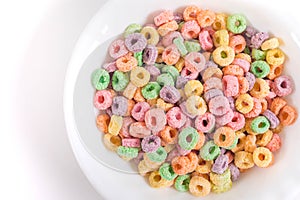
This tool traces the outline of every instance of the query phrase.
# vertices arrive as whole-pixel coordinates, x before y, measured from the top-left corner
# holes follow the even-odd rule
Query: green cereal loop
[[[174,184],[175,189],[180,192],[187,192],[189,190],[190,176],[191,175],[181,175],[177,177]]]
[[[254,118],[251,123],[250,126],[253,132],[254,131],[256,133],[261,134],[266,132],[270,127],[270,123],[266,117],[264,116],[259,116],[255,118]]]
[[[99,90],[103,90],[107,88],[109,84],[110,80],[110,78],[109,74],[106,70],[102,69],[99,69],[95,70],[92,74],[92,84],[95,88],[95,89]]]
[[[251,69],[250,69],[253,74],[258,78],[263,78],[267,76],[270,72],[270,67],[268,63],[264,61],[258,60],[259,61],[254,61],[251,65]]]
[[[251,53],[250,49],[247,45],[244,50],[244,53],[250,55]]]
[[[163,162],[166,158],[167,157],[167,153],[165,149],[161,146],[154,152],[152,153],[147,153],[148,158],[152,161],[155,162],[159,162],[157,163]]]
[[[142,51],[140,52],[134,53],[134,56],[138,62],[138,66],[142,66],[143,64],[143,52]]]
[[[206,142],[204,146],[200,149],[200,157],[205,160],[208,161],[213,160],[219,155],[221,151],[219,147],[219,146],[216,145],[213,140],[209,140],[211,141]]]
[[[258,49],[252,49],[251,55],[254,60],[265,60],[266,56],[266,52],[263,51]]]
[[[124,32],[123,35],[125,38],[129,35],[133,33],[140,32],[142,28],[142,26],[138,24],[134,23],[132,24],[131,24],[128,26],[127,27]]]
[[[179,38],[175,38],[173,41],[174,45],[175,44],[181,55],[181,56],[185,56],[188,52],[183,42],[182,38],[178,37]]]
[[[154,66],[157,67],[160,71],[163,67],[167,66],[167,65],[160,63],[155,63]]]
[[[216,185],[223,185],[229,182],[231,182],[231,172],[229,168],[228,169],[227,168],[223,174],[218,174],[213,172],[209,172],[211,173],[209,174],[211,182]]]
[[[195,129],[191,127],[186,127],[188,128],[184,128],[179,134],[178,139],[178,143],[181,148],[187,150],[192,150],[196,145],[199,139],[199,135],[196,129]],[[188,140],[189,138],[189,142]]]
[[[120,71],[115,71],[112,77],[112,86],[115,91],[123,91],[125,89],[129,82],[129,77],[127,73],[124,73]]]
[[[138,156],[138,152],[139,150],[138,148],[128,147],[123,146],[119,146],[117,150],[117,154],[120,156],[128,158],[134,158]]]
[[[247,24],[246,20],[244,16],[239,14],[232,14],[234,15],[230,15],[227,19],[227,29],[233,33],[238,34],[243,32],[246,28]]]
[[[174,81],[172,76],[168,73],[164,73],[160,75],[159,75],[156,80],[158,84],[162,86],[162,87],[165,86],[174,86]]]
[[[163,73],[169,73],[172,77],[174,81],[176,81],[178,76],[179,76],[179,73],[177,69],[173,66],[166,66],[162,68],[161,71]]]
[[[211,191],[217,194],[222,193],[229,191],[232,187],[232,181],[231,181],[227,183],[226,183],[223,185],[218,185],[212,184]]]
[[[142,92],[143,97],[148,100],[150,99],[154,99],[158,97],[159,95],[160,89],[161,91],[161,86],[156,82],[150,82],[145,86],[143,87],[141,92]]]
[[[199,52],[201,49],[201,47],[199,43],[197,42],[189,41],[185,41],[184,43],[186,48],[189,53],[192,52]]]
[[[232,145],[224,149],[226,149],[230,150],[236,147],[239,139],[238,137],[235,137],[235,139]]]
[[[159,169],[159,172],[161,176],[163,179],[171,181],[172,180],[176,178],[177,176],[177,175],[173,170],[172,166],[168,163],[164,163]]]

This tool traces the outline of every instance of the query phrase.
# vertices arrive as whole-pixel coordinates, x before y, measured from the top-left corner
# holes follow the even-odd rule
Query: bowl
[[[248,2],[244,0],[240,1],[228,0],[224,2],[213,0],[208,1],[194,0],[185,1],[181,0],[167,0],[163,1],[155,0],[142,2],[135,0],[123,1],[111,0],[104,5],[90,22],[81,36],[75,48],[70,62],[65,81],[64,108],[66,126],[73,149],[81,168],[97,191],[106,199],[128,198],[135,199],[164,199],[197,199],[188,193],[179,193],[174,188],[162,189],[154,189],[150,187],[145,179],[136,173],[136,169],[118,156],[104,147],[101,135],[95,124],[96,111],[93,105],[94,89],[91,84],[91,75],[94,70],[102,66],[107,56],[107,50],[110,42],[120,35],[129,23],[147,24],[161,9],[182,10],[185,6],[194,4],[200,7],[218,12],[235,13],[243,13],[251,24],[258,29],[269,32],[282,39],[284,43],[281,47],[288,57],[284,73],[293,76],[296,90],[287,98],[291,105],[298,106],[296,99],[300,98],[299,90],[300,82],[297,76],[300,72],[298,65],[300,61],[299,49],[300,39],[300,32],[288,16],[282,15],[271,8],[266,7],[258,1]],[[255,168],[243,174],[239,180],[235,183],[230,191],[220,195],[212,194],[202,199],[273,199],[293,199],[299,194],[300,182],[300,162],[295,157],[300,154],[298,146],[300,135],[296,133],[300,127],[299,120],[292,126],[286,127],[281,134],[283,144],[281,150],[275,154],[275,164],[267,169]]]

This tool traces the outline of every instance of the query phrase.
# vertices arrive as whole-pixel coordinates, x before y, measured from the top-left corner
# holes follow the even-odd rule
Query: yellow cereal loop
[[[130,82],[128,83],[130,84],[128,84],[123,92],[123,96],[124,96],[128,99],[132,99],[134,96],[136,92],[137,88],[135,85]]]
[[[233,62],[235,55],[234,49],[228,46],[218,46],[213,52],[213,58],[214,62],[223,67],[229,65]]]
[[[130,77],[131,82],[137,87],[142,87],[146,85],[149,81],[150,79],[150,75],[149,70],[148,72],[145,68],[141,67],[135,67],[135,68],[131,70]]]
[[[242,132],[244,131],[237,131],[236,134],[238,138],[238,142],[236,146],[237,147],[232,148],[231,150],[233,153],[244,150],[245,146],[246,139],[246,135]]]
[[[193,176],[190,181],[189,186],[189,190],[192,195],[199,197],[202,196],[200,197],[206,196],[210,193],[211,189],[211,183],[206,179],[202,177],[198,176]]]
[[[186,108],[189,113],[193,115],[202,115],[207,111],[207,107],[206,103],[202,97],[193,95],[189,97],[186,102]]]
[[[247,135],[246,137],[244,150],[248,152],[253,153],[253,152],[256,148],[256,136],[254,135]]]
[[[261,49],[264,51],[277,48],[279,47],[279,42],[278,38],[273,38],[269,39],[263,42],[261,46]]]
[[[170,187],[172,184],[173,186],[174,180],[169,181],[162,178],[159,172],[160,171],[154,171],[152,172],[151,173],[149,177],[149,183],[151,187],[155,188],[159,188]]]
[[[204,82],[208,80],[209,78],[214,77],[221,79],[222,79],[223,75],[223,73],[221,69],[217,67],[208,67],[210,68],[205,69],[204,74],[203,72],[202,78]]]
[[[162,63],[163,62],[162,55],[164,51],[164,47],[160,46],[157,47],[158,55],[156,61],[156,63]]]
[[[113,135],[118,135],[121,128],[122,127],[123,119],[121,116],[113,115],[112,114],[108,129],[108,132]]]
[[[253,160],[256,166],[260,167],[265,168],[271,165],[273,162],[274,157],[272,152],[267,148],[263,147],[259,147],[255,149],[253,153]]]
[[[245,53],[239,53],[234,57],[237,58],[244,59],[245,60],[250,63],[251,63],[251,59],[252,60],[250,55],[249,55]]]
[[[159,41],[160,37],[157,31],[154,27],[149,26],[145,26],[141,31],[141,34],[145,36],[144,37],[148,40],[147,41],[148,44],[157,45],[157,44]]]
[[[159,98],[158,100],[157,98],[156,106],[159,108],[161,108],[166,112],[172,108],[173,106],[174,108],[174,104],[168,103],[166,103],[163,99]]]
[[[201,82],[197,80],[192,80],[188,81],[184,87],[184,90],[186,97],[189,97],[193,95],[200,96],[203,92],[203,86]]]
[[[258,98],[258,99],[267,97],[270,91],[270,89],[269,85],[264,79],[260,78],[256,78],[256,82],[255,82],[254,86],[250,92],[250,93],[253,97]]]
[[[106,134],[105,134],[103,138],[103,142],[107,149],[108,149],[112,151],[117,152],[118,147],[121,146],[121,138],[117,135],[112,135],[108,133]]]
[[[215,185],[216,185],[220,186],[225,184],[231,181],[231,173],[230,169],[227,169],[226,171],[221,174],[216,173],[212,172],[209,174],[211,182]]]
[[[267,51],[266,56],[266,60],[269,65],[279,66],[279,65],[283,64],[285,60],[285,56],[283,52],[278,48],[277,48]]]
[[[177,72],[181,72],[183,68],[185,65],[185,59],[181,57],[175,65],[175,68],[179,71]]]
[[[203,159],[200,157],[198,161],[198,164],[195,170],[197,172],[201,174],[206,174],[210,172],[211,172],[211,168],[213,164],[213,160],[207,161]]]
[[[263,147],[267,145],[269,143],[273,136],[273,132],[270,130],[269,130],[263,134],[260,134],[256,135],[256,144],[261,147]]]
[[[223,13],[219,13],[215,15],[217,16],[216,17],[214,23],[212,25],[213,29],[216,30],[226,29],[226,27],[227,15]]]
[[[254,101],[252,97],[249,94],[245,93],[247,94],[241,94],[241,95],[237,97],[235,104],[236,109],[240,112],[244,114],[248,113],[252,110],[254,105]]]
[[[214,33],[213,38],[214,45],[217,47],[225,45],[226,46],[228,46],[229,42],[229,35],[227,30],[223,29],[221,30],[219,30]]]
[[[148,99],[147,102],[150,106],[155,106],[157,103],[157,98],[155,99]]]
[[[253,157],[252,153],[251,153],[244,151],[238,151],[240,152],[236,152],[234,158],[234,163],[238,168],[243,169],[249,169],[253,167],[254,165]]]

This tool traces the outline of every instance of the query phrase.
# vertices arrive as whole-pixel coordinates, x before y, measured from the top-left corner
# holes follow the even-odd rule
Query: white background
[[[100,198],[85,178],[75,160],[68,140],[64,124],[62,104],[64,77],[73,48],[81,32],[90,19],[106,0],[6,0],[0,0],[0,128],[0,199],[47,200],[66,200],[70,199],[75,200],[87,199],[92,200]],[[300,16],[297,12],[297,6],[286,4],[294,0],[287,0],[282,3],[282,8],[290,7],[291,14]],[[273,4],[278,1],[271,1],[268,3]]]

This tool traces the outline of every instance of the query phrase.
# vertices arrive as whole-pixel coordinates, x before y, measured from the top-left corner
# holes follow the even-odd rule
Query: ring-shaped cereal
[[[211,141],[206,142],[202,148],[200,150],[199,154],[201,158],[207,161],[213,161],[221,152],[221,151],[218,145],[215,144],[213,140],[209,140]]]
[[[194,172],[198,164],[199,159],[197,154],[194,152],[192,151],[185,156],[190,160],[189,169],[189,173],[193,172],[193,170]]]
[[[142,34],[138,33],[133,33],[129,35],[125,38],[125,45],[129,51],[133,52],[134,53],[140,52],[146,47],[147,43],[147,39]]]
[[[98,128],[101,132],[105,134],[108,133],[108,128],[110,120],[110,116],[107,114],[100,114],[97,116],[96,123],[96,124]]]
[[[186,102],[186,108],[189,113],[193,115],[200,115],[204,114],[207,110],[207,106],[206,103],[202,97],[193,95],[189,97]]]
[[[264,61],[260,61],[261,60],[257,61],[254,61],[251,65],[251,72],[258,78],[263,78],[267,76],[270,72],[270,67],[268,63]]]
[[[115,153],[120,145],[121,147],[122,142],[121,139],[118,135],[113,135],[108,133],[106,134],[105,134],[103,138],[103,142],[106,147],[107,148],[112,151],[115,151]]]
[[[259,99],[255,98],[253,98],[253,102],[254,102],[252,110],[249,112],[244,114],[245,117],[248,118],[252,118],[256,117],[261,113],[262,109],[262,104],[261,104]]]
[[[206,69],[205,68],[203,75],[202,73],[202,78],[205,83],[209,78],[214,77],[221,79],[222,79],[223,75],[223,73],[221,69],[217,67],[210,67]]]
[[[268,120],[265,116],[259,116],[255,118],[254,118],[251,123],[251,127],[252,131],[258,134],[260,134],[264,133],[269,129],[270,125],[269,121]]]
[[[137,59],[129,54],[126,55],[117,59],[116,64],[117,67],[119,71],[123,72],[127,72],[138,66],[138,62]]]
[[[267,145],[270,141],[272,139],[273,133],[271,130],[267,130],[264,134],[260,134],[256,135],[256,143],[258,146],[262,146],[262,147]]]
[[[184,115],[179,107],[174,107],[172,108],[168,111],[166,115],[168,124],[173,128],[180,128],[185,124],[186,120],[186,116]]]
[[[278,115],[282,108],[287,105],[287,103],[283,98],[277,97],[275,98],[274,98],[271,104],[270,109],[275,115]]]
[[[172,20],[172,21],[166,23],[160,26],[157,30],[157,31],[162,37],[173,31],[176,31],[178,28],[179,27],[176,21]]]
[[[166,118],[166,114],[165,114],[164,110],[163,110],[159,108],[151,108],[153,109],[148,110],[145,115],[145,121],[147,128],[153,131],[154,132],[158,132],[164,129],[165,126],[167,122]]]
[[[201,48],[205,51],[210,51],[213,47],[214,46],[213,43],[212,36],[210,35],[208,30],[202,29],[199,34],[199,42],[201,46]]]
[[[229,42],[229,35],[227,30],[223,29],[216,31],[213,36],[213,42],[215,46],[215,47],[224,46],[228,46]]]
[[[201,82],[197,80],[191,80],[187,82],[184,87],[184,90],[186,97],[189,97],[193,95],[200,96],[202,95],[203,91],[203,86]]]
[[[240,35],[234,35],[229,38],[229,46],[235,50],[233,51],[237,54],[243,52],[246,46],[246,42],[244,37]]]
[[[149,82],[147,85],[142,88],[141,92],[143,97],[148,100],[155,99],[159,96],[159,93],[161,89],[161,86],[156,82]]]
[[[203,132],[202,132],[198,130],[197,133],[198,131],[199,139],[197,143],[193,149],[194,150],[200,150],[204,144],[206,139],[206,137]]]
[[[110,121],[108,128],[108,132],[113,135],[118,135],[121,128],[122,127],[123,119],[121,116],[112,115]]]
[[[245,151],[238,151],[240,152],[236,152],[234,158],[234,164],[240,169],[249,169],[253,167],[254,167],[253,154]]]
[[[238,95],[239,91],[239,85],[238,78],[236,76],[230,75],[224,75],[222,79],[224,95],[227,97],[232,97]]]
[[[174,184],[175,189],[181,192],[185,192],[189,190],[190,175],[181,175],[177,177]]]
[[[250,134],[246,136],[245,144],[244,149],[246,152],[254,153],[252,152],[257,148],[256,143],[256,136],[254,135],[250,135]]]
[[[203,159],[200,157],[198,161],[198,164],[195,170],[197,172],[201,174],[206,174],[210,172],[211,172],[211,168],[213,164],[213,160],[211,160],[207,161]]]
[[[260,167],[265,168],[271,165],[273,162],[274,157],[272,152],[267,148],[263,147],[259,147],[255,149],[253,153],[253,160],[256,166]]]
[[[179,175],[183,175],[187,174],[189,170],[190,160],[185,156],[177,156],[179,157],[175,157],[171,162],[172,167],[175,173]]]
[[[238,139],[237,143],[235,147],[230,150],[235,153],[236,152],[244,150],[246,138],[246,135],[241,131],[237,131],[236,134]]]
[[[215,116],[212,114],[208,112],[207,112],[203,115],[198,115],[195,120],[195,125],[196,129],[203,132],[208,133],[213,131],[215,127]]]
[[[155,16],[153,20],[154,20],[154,24],[157,26],[161,26],[161,25],[166,23],[174,19],[174,15],[172,11],[170,10],[165,10],[159,14],[156,16]]]
[[[101,110],[105,110],[109,108],[110,106],[111,108],[112,102],[112,95],[110,91],[108,90],[100,90],[95,93],[94,100],[94,105],[97,109]]]
[[[196,145],[199,139],[199,135],[196,129],[195,129],[191,127],[185,127],[179,134],[178,139],[178,143],[181,148],[187,150],[192,150]]]
[[[169,187],[173,184],[173,180],[169,181],[165,179],[163,179],[158,171],[155,171],[151,172],[151,173],[149,177],[149,185],[154,188],[160,188]]]
[[[274,65],[270,65],[270,72],[267,77],[268,79],[272,80],[278,77],[282,74],[284,66],[285,65],[280,65],[276,66]]]
[[[202,27],[206,27],[211,26],[214,22],[216,18],[216,14],[213,11],[209,10],[201,10],[197,16],[197,21],[201,28]]]
[[[248,78],[242,77],[238,77],[239,87],[239,94],[244,94],[248,92],[249,90],[249,83],[247,79]]]
[[[201,72],[205,67],[205,65],[206,61],[204,57],[201,53],[197,52],[192,52],[188,54],[187,54],[185,58],[185,66],[189,71],[194,72]]]
[[[233,62],[235,54],[234,51],[234,49],[228,46],[218,46],[213,52],[213,58],[214,62],[223,67],[229,65]]]
[[[229,64],[231,65],[225,66],[222,70],[224,75],[232,75],[238,77],[243,77],[244,75],[244,71],[240,66],[233,64]]]
[[[159,132],[159,134],[162,140],[167,144],[175,144],[177,143],[178,135],[178,130],[175,128],[173,128],[169,126],[165,126],[165,128]]]
[[[217,31],[219,30],[226,29],[227,17],[227,15],[223,13],[219,13],[217,14],[216,15],[215,20],[212,25],[213,29]]]
[[[107,88],[109,84],[110,80],[110,78],[109,74],[106,70],[102,69],[99,69],[95,70],[92,74],[92,83],[95,89],[98,90],[103,90]]]
[[[238,111],[244,114],[247,113],[248,113],[253,109],[254,103],[253,99],[250,95],[246,93],[247,94],[242,94],[239,96],[237,98],[235,102],[235,106]]]
[[[231,146],[234,143],[236,136],[235,132],[229,127],[225,127],[225,126],[217,129],[214,134],[214,143],[219,146],[222,147],[226,148]]]
[[[133,24],[128,25],[125,30],[123,34],[124,38],[125,38],[129,35],[133,33],[137,33],[141,31],[142,27],[140,24],[133,23]]]
[[[184,39],[188,40],[192,39],[197,38],[200,32],[200,27],[196,21],[194,20],[190,20],[192,21],[188,21],[184,23],[181,29],[181,33]]]
[[[231,177],[231,173],[230,169],[226,169],[224,173],[220,174],[219,174],[212,172],[209,173],[210,179],[213,184],[219,186],[223,185],[231,181],[230,179]]]
[[[175,179],[178,175],[173,171],[172,167],[169,163],[165,163],[159,168],[159,172],[162,178],[166,180],[171,181]]]
[[[193,176],[190,181],[189,186],[189,190],[192,195],[199,197],[202,196],[200,197],[206,196],[210,193],[211,189],[211,183],[206,179],[202,177],[198,176]]]
[[[269,85],[265,80],[261,78],[257,78],[255,83],[254,86],[250,92],[251,95],[256,98],[263,98],[267,97],[270,91],[270,89]]]
[[[233,33],[238,34],[238,33],[242,33],[246,28],[247,27],[247,23],[245,17],[242,15],[238,14],[235,14],[228,16],[227,21],[227,29]]]
[[[185,21],[196,20],[198,15],[201,10],[200,8],[194,5],[190,5],[192,6],[187,6],[184,11],[183,13],[183,17]]]
[[[130,77],[131,82],[137,87],[142,87],[144,86],[149,82],[150,78],[150,74],[145,68],[141,67],[135,67],[135,68],[131,70]]]
[[[143,27],[140,33],[147,39],[147,43],[153,45],[157,45],[159,41],[160,37],[157,31],[154,27],[148,26],[144,26],[146,27]]]
[[[119,39],[118,39],[114,41],[113,41],[110,46],[109,49],[109,55],[114,59],[116,59],[126,55],[128,52],[127,47],[126,49],[125,44],[123,40]]]
[[[279,66],[279,65],[283,64],[285,60],[285,56],[283,52],[279,49],[277,48],[275,49],[274,49],[267,51],[266,56],[266,60],[269,65]]]
[[[171,45],[164,49],[163,53],[162,54],[162,60],[168,65],[173,65],[177,63],[177,62],[180,58],[180,53],[177,48],[175,44]]]
[[[283,107],[280,112],[278,116],[279,119],[282,125],[287,126],[288,126],[294,123],[296,120],[298,116],[298,114],[295,108],[291,106],[287,105]]]

